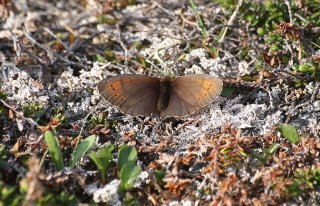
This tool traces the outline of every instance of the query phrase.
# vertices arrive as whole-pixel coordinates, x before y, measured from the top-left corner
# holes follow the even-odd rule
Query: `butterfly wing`
[[[159,80],[158,78],[142,75],[117,75],[119,76],[110,77],[103,80],[98,83],[98,89],[103,98],[111,104],[120,108],[120,110],[127,114],[134,116],[140,115],[144,115],[157,114],[157,101],[159,93]]]
[[[199,108],[204,106],[208,104],[216,97],[220,94],[222,89],[223,83],[221,79],[207,75],[191,75],[178,77],[172,81],[172,90],[168,106],[165,110],[161,112],[160,117],[174,116],[182,116],[193,113]]]

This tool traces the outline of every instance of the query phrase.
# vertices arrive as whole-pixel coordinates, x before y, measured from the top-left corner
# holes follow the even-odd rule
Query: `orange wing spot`
[[[203,87],[207,89],[208,90],[210,90],[212,86],[212,83],[205,81],[203,83]]]

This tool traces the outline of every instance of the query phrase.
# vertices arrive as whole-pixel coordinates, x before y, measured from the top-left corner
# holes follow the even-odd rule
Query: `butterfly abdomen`
[[[162,111],[166,109],[168,107],[170,100],[171,93],[172,91],[171,80],[170,78],[166,78],[162,80],[160,80],[159,95],[157,102],[157,109],[158,111]]]

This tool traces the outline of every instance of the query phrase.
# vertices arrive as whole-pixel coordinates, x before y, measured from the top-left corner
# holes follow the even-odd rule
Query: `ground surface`
[[[0,194],[4,203],[47,204],[105,203],[111,205],[241,205],[320,204],[319,188],[320,182],[319,154],[320,150],[320,105],[319,90],[320,68],[320,18],[316,11],[320,11],[319,3],[315,1],[288,1],[273,4],[269,1],[253,2],[198,1],[195,8],[191,6],[192,1],[158,1],[105,3],[89,1],[15,1],[4,1],[1,6],[2,18],[0,36],[1,81],[0,158],[0,189],[13,189],[8,195]],[[96,87],[97,83],[106,77],[120,74],[143,74],[162,77],[166,75],[208,74],[221,78],[224,82],[224,89],[221,95],[206,107],[187,117],[161,119],[150,117],[134,117],[122,114],[117,108],[108,104],[99,94]],[[98,151],[107,145],[114,144],[113,161],[117,163],[121,145],[135,146],[137,153],[137,166],[142,169],[133,186],[123,192],[118,192],[120,170],[116,165],[108,171],[106,181],[101,181],[99,171],[86,153],[74,168],[66,167],[59,171],[49,155],[43,135],[48,130],[56,132],[65,165],[69,162],[78,137],[83,139],[93,134],[97,136],[90,151]],[[293,126],[299,131],[299,141],[294,143],[283,134],[278,127],[284,123]],[[197,10],[202,18],[197,18]]]

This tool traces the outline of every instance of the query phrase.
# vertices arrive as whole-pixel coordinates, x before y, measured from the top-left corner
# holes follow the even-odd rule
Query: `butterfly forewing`
[[[181,116],[193,113],[200,107],[204,106],[211,102],[215,97],[219,95],[222,89],[223,82],[218,78],[213,77],[209,75],[190,75],[188,76],[182,76],[177,78],[173,80],[172,85],[172,90],[169,104],[167,108],[161,114],[162,117],[167,116]]]
[[[213,77],[209,75],[203,75],[205,74],[201,75],[194,75],[184,76],[176,78],[173,82],[173,88],[176,88],[173,92],[179,96],[190,105],[193,106],[201,107],[206,105],[209,103],[217,96],[221,93],[223,82],[218,78]]]
[[[98,85],[98,89],[101,95],[111,104],[119,107],[123,112],[134,116],[139,115],[147,115],[154,114],[158,113],[156,105],[159,93],[159,78],[151,77],[143,75],[118,75],[120,76],[110,77],[101,81]]]

